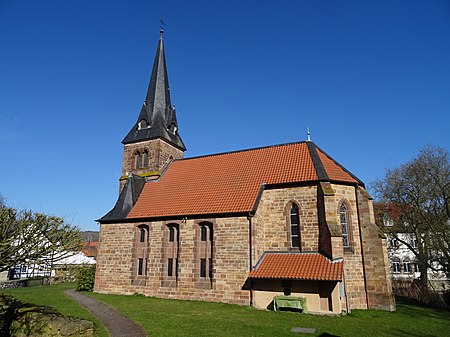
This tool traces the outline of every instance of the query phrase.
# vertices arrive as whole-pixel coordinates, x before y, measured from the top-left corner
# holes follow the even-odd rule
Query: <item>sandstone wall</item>
[[[122,165],[122,170],[120,184],[120,190],[122,189],[126,181],[127,173],[131,172],[135,174],[150,174],[159,175],[171,159],[181,159],[184,155],[183,151],[182,151],[160,139],[153,139],[124,145],[124,149]],[[135,152],[138,151],[142,154],[146,150],[148,154],[148,166],[137,169],[135,167]]]
[[[182,221],[161,221],[141,223],[107,224],[102,224],[101,228],[99,252],[97,263],[96,279],[94,290],[99,292],[129,294],[140,293],[150,296],[156,296],[166,298],[205,300],[248,305],[250,299],[248,290],[243,290],[249,269],[249,255],[248,220],[244,216],[218,219],[201,219]],[[199,277],[199,260],[195,258],[196,240],[198,240],[198,227],[200,222],[211,222],[213,226],[212,279]],[[149,228],[149,243],[146,270],[146,275],[142,276],[142,281],[136,282],[136,266],[137,261],[133,249],[137,226],[144,224]],[[167,277],[167,260],[164,249],[167,238],[167,227],[175,223],[179,229],[178,262],[178,276]]]
[[[367,193],[363,188],[358,188],[358,198],[360,213],[361,230],[362,234],[364,258],[369,307],[375,309],[395,310],[395,301],[393,293],[387,251],[386,240],[383,235],[375,224],[372,201]]]

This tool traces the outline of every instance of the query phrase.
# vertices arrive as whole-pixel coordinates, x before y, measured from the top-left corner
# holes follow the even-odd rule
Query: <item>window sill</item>
[[[194,285],[196,289],[202,289],[206,290],[214,288],[212,286],[212,282],[209,278],[203,279],[203,278],[195,281],[195,285]]]
[[[177,286],[177,281],[176,277],[167,277],[161,281],[161,287],[167,287],[176,288]]]

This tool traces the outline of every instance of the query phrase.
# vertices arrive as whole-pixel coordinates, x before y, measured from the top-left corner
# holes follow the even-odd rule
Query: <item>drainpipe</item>
[[[249,271],[251,272],[253,268],[252,267],[252,248],[253,250],[252,243],[252,217],[255,216],[251,213],[249,213],[247,217],[247,218],[249,222]],[[249,277],[250,296],[250,306],[253,306],[253,298],[252,279],[250,278]]]
[[[357,215],[358,221],[359,235],[361,251],[361,256],[363,267],[363,271],[364,287],[366,303],[367,309],[369,309],[369,301],[368,297],[367,284],[365,263],[363,247],[363,242],[362,238],[361,225],[360,219],[359,204],[358,193],[357,189],[358,187],[356,184],[355,188],[355,192]]]

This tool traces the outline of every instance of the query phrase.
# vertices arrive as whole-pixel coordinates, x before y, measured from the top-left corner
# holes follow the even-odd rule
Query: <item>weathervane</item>
[[[160,31],[161,33],[164,32],[164,26],[166,25],[163,19],[161,18],[159,19],[160,25]]]

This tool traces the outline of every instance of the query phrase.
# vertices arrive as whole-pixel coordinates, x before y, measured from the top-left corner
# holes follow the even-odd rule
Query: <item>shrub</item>
[[[78,282],[77,291],[93,291],[95,278],[95,266],[87,266],[80,269],[78,277]]]

